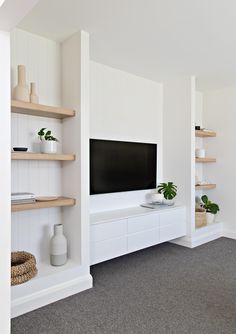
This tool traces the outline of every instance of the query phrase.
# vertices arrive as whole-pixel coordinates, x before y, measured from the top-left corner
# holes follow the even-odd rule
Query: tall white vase
[[[23,65],[18,65],[18,83],[16,87],[14,88],[13,93],[13,99],[20,101],[28,102],[30,101],[29,90],[27,85],[26,84],[26,79],[25,66]]]
[[[55,224],[54,227],[54,234],[50,242],[50,259],[51,265],[56,266],[61,266],[65,264],[67,260],[67,240],[64,235],[63,232],[63,225],[61,224]]]

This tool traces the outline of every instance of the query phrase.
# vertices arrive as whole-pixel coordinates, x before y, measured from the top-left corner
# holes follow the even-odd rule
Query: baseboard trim
[[[187,236],[173,240],[172,239],[172,243],[186,247],[190,248],[194,248],[201,245],[206,243],[217,239],[223,236],[223,231],[222,229],[223,225],[222,223],[219,223],[212,225],[202,229],[197,230],[191,237]]]
[[[13,318],[36,309],[70,296],[91,288],[92,288],[93,284],[93,280],[91,274],[85,276],[74,279],[61,284],[55,285],[49,288],[45,289],[24,297],[12,301],[11,308],[11,317]]]
[[[229,230],[223,230],[223,236],[227,238],[234,239],[236,239],[236,232]]]

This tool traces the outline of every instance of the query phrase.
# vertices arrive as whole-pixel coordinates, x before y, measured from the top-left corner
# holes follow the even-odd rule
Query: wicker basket
[[[21,251],[17,251],[19,252],[12,252],[11,255],[11,285],[16,285],[21,284],[29,280],[35,276],[37,274],[36,261],[35,257],[31,254],[27,252]]]
[[[207,225],[206,214],[206,210],[203,208],[196,208],[195,211],[195,225],[198,229],[198,227],[202,227]]]

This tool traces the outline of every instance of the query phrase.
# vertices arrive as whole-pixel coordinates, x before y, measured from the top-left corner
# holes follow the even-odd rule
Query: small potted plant
[[[39,132],[38,133],[39,138],[41,141],[41,152],[44,153],[56,153],[57,151],[57,145],[58,139],[54,137],[51,133],[51,130],[47,130],[47,128],[41,128]]]
[[[207,225],[214,223],[215,217],[218,211],[220,210],[218,204],[214,203],[208,199],[209,198],[205,195],[204,194],[201,198],[202,203],[202,207],[206,210],[206,215]]]
[[[170,205],[174,205],[174,198],[176,197],[177,193],[177,186],[172,182],[168,182],[166,183],[160,183],[160,185],[158,185],[157,190],[159,194],[163,194],[164,197],[163,202],[165,204]]]

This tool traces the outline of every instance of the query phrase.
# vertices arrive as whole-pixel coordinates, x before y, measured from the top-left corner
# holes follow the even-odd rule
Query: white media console
[[[90,215],[90,259],[91,264],[95,264],[123,255],[151,246],[178,238],[186,235],[186,210],[185,206],[160,206],[155,209],[150,209],[141,207],[137,207],[96,213]]]

